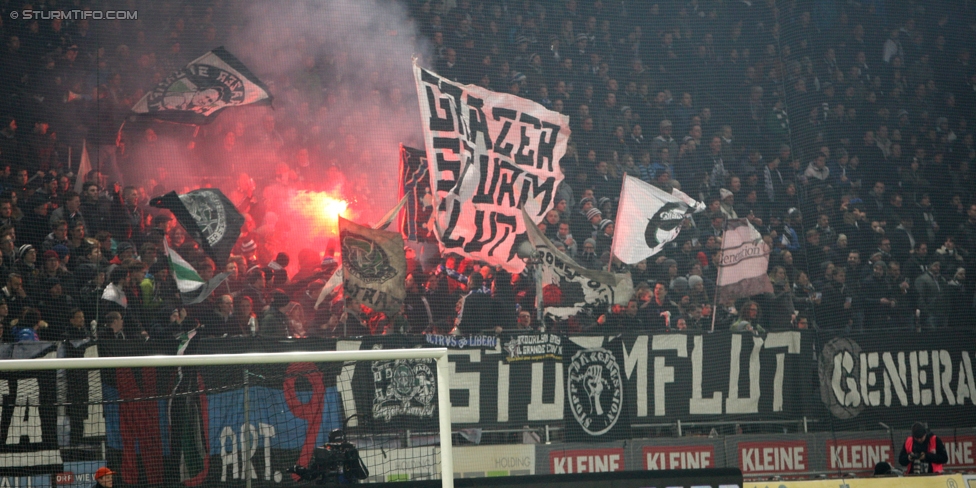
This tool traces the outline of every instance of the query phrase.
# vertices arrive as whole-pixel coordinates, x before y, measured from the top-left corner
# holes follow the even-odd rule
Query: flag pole
[[[717,268],[716,287],[713,302],[711,327],[710,332],[714,333],[717,314],[717,308],[719,289],[719,284],[721,281],[722,266],[718,263],[716,263]],[[724,235],[728,229],[728,219],[726,218],[723,225],[723,246],[724,244]],[[725,252],[720,245],[720,252]]]
[[[612,273],[612,262],[615,255],[615,247],[617,242],[616,238],[617,232],[617,226],[615,221],[614,223],[614,234],[611,238],[611,242],[610,257],[608,264],[607,271]],[[620,201],[623,201],[624,190],[626,186],[627,179],[626,174],[622,180],[621,193]],[[617,204],[618,206],[617,210],[619,214],[619,200]]]

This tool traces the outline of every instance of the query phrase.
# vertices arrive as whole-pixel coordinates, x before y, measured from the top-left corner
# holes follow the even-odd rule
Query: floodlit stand
[[[4,360],[0,361],[0,371],[78,369],[98,369],[154,367],[206,366],[291,363],[304,362],[318,363],[327,362],[368,361],[408,359],[436,359],[440,446],[441,488],[454,488],[450,414],[451,408],[449,392],[450,387],[448,353],[447,348],[418,348],[378,350],[263,353],[170,356],[150,356],[87,358],[65,358]]]

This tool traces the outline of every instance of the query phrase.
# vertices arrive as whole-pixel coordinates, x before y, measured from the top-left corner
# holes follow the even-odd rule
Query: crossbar
[[[368,361],[396,359],[438,359],[447,355],[447,348],[418,348],[414,349],[386,349],[346,351],[306,351],[271,353],[247,353],[241,354],[132,356],[88,358],[49,358],[6,360],[0,360],[0,371],[21,370],[92,369],[103,369],[133,367],[159,367],[273,364],[300,362],[323,362]]]

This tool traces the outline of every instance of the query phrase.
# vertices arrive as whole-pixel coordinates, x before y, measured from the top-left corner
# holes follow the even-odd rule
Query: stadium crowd
[[[571,145],[560,165],[566,177],[540,229],[583,266],[631,272],[636,291],[628,305],[587,311],[567,320],[537,320],[532,274],[515,275],[455,256],[421,264],[411,252],[403,312],[392,317],[333,305],[314,310],[311,304],[337,264],[317,248],[298,252],[299,272],[288,275],[290,259],[268,228],[261,202],[285,189],[313,188],[342,175],[327,163],[331,153],[358,140],[340,125],[327,131],[282,115],[301,103],[287,93],[341,84],[348,52],[308,61],[302,78],[269,77],[285,109],[263,112],[258,124],[243,124],[229,112],[180,149],[187,160],[205,162],[216,154],[245,161],[254,153],[275,154],[273,161],[236,165],[228,193],[248,218],[230,263],[231,278],[208,301],[183,309],[161,244],[164,238],[207,279],[219,271],[167,213],[147,207],[148,198],[177,188],[161,165],[152,175],[130,173],[132,157],[160,150],[154,128],[115,140],[129,107],[167,74],[220,43],[238,28],[233,6],[223,2],[148,2],[139,22],[105,21],[96,36],[87,20],[10,22],[7,13],[24,2],[0,0],[0,190],[0,314],[4,341],[90,338],[94,318],[101,337],[169,337],[200,324],[202,335],[312,336],[545,329],[550,331],[707,329],[711,326],[749,332],[813,327],[831,334],[867,330],[902,332],[974,326],[973,264],[976,260],[976,186],[972,167],[976,157],[976,67],[972,55],[974,4],[967,2],[893,2],[508,0],[404,1],[430,51],[426,63],[443,77],[525,97],[571,117]],[[666,190],[678,188],[707,205],[662,253],[632,267],[609,262],[622,176],[631,175]],[[727,219],[748,218],[773,249],[768,272],[775,291],[713,309],[718,253]],[[408,87],[375,94],[368,102],[401,113],[416,102]],[[84,138],[102,171],[74,175]],[[306,99],[303,113],[328,112],[337,94]],[[543,302],[558,300],[559,290],[545,289]],[[73,191],[76,177],[86,179],[80,194]]]

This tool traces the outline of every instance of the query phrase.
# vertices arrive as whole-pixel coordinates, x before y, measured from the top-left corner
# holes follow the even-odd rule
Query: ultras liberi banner
[[[524,207],[534,222],[540,221],[555,203],[555,191],[564,177],[559,168],[570,133],[568,116],[548,110],[535,102],[509,94],[497,93],[472,85],[460,85],[416,65],[414,69],[435,209],[435,230],[443,250],[460,254],[495,265],[501,265],[511,272],[520,272],[525,265],[516,254],[517,244],[525,239],[525,224],[519,209]]]

